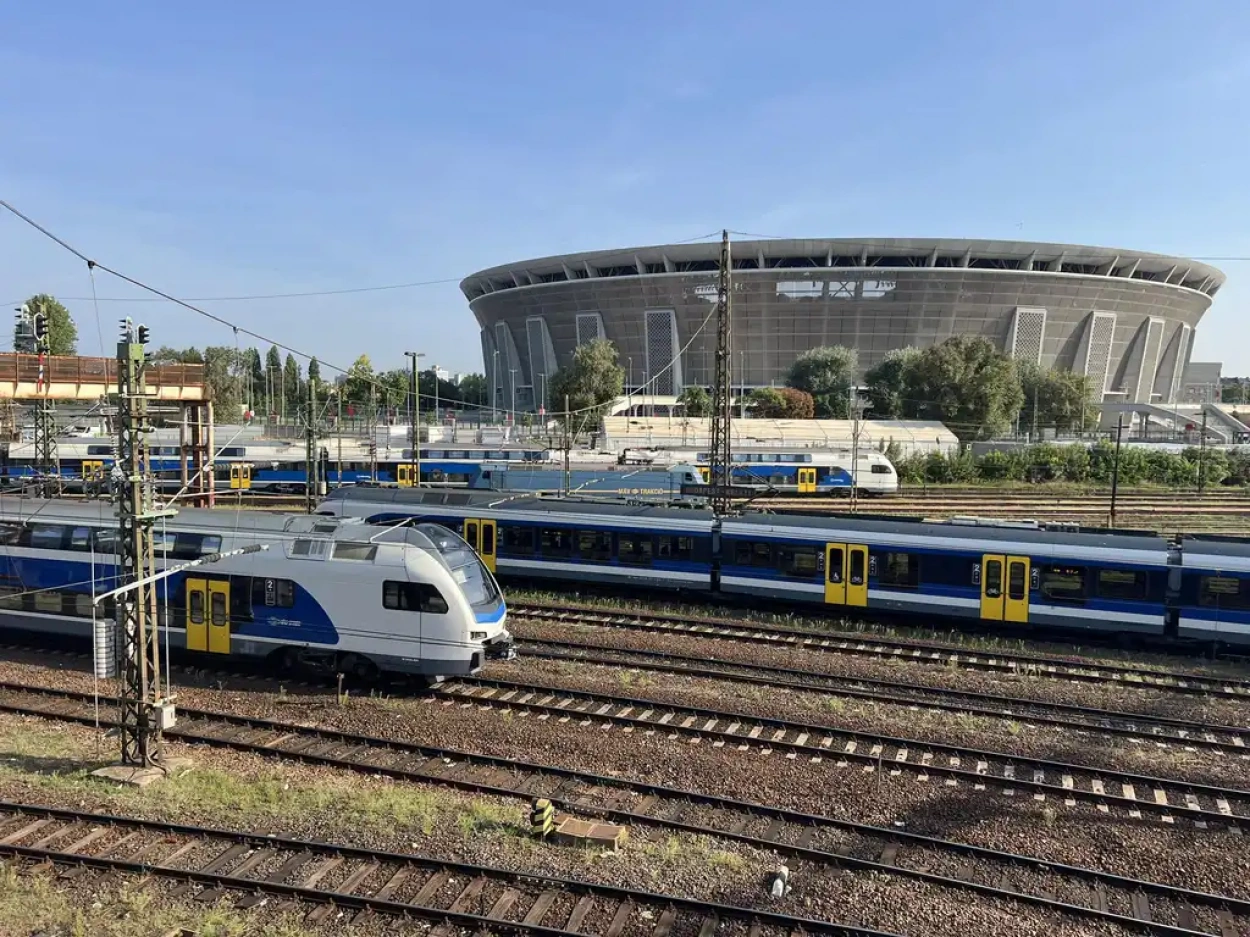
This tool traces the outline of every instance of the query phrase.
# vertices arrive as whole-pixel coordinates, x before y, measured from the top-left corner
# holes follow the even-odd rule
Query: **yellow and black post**
[[[534,800],[531,810],[530,819],[533,834],[536,838],[544,839],[554,830],[554,808],[550,800],[543,798]]]

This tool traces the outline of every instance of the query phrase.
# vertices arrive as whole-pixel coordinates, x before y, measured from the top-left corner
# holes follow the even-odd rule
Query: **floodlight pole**
[[[712,409],[709,483],[714,486],[711,499],[712,510],[718,517],[728,513],[732,503],[729,488],[732,483],[732,446],[731,439],[732,409],[732,373],[731,319],[732,263],[729,233],[726,229],[722,234],[720,253],[716,319],[717,326]]]

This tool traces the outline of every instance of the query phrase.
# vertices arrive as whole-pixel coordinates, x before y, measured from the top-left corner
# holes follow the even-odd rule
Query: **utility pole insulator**
[[[162,730],[173,721],[172,700],[164,697],[161,680],[156,588],[152,579],[155,572],[153,535],[154,519],[174,512],[156,509],[146,442],[148,419],[145,374],[147,362],[145,350],[146,328],[135,329],[129,318],[122,323],[122,337],[117,346],[119,411],[116,462],[118,533],[116,619],[121,642],[122,689],[120,730],[122,764],[147,768],[159,763]]]
[[[729,512],[732,504],[729,489],[732,483],[732,446],[731,442],[732,396],[731,300],[732,282],[732,264],[729,234],[726,229],[722,234],[720,257],[716,317],[716,343],[711,426],[711,442],[709,482],[714,487],[711,502],[715,515],[720,516]]]

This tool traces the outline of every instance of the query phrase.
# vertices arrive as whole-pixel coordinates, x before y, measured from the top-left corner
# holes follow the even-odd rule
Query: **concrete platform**
[[[193,763],[191,759],[183,757],[165,759],[160,767],[143,768],[119,763],[101,768],[92,772],[92,776],[127,786],[142,788],[165,778],[182,774],[191,769]]]
[[[564,817],[559,820],[552,834],[555,841],[563,845],[590,845],[615,851],[623,844],[628,834],[626,828],[608,823],[586,821],[570,817]]]

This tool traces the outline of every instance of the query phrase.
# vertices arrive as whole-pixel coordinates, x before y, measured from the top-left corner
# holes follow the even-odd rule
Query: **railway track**
[[[316,924],[344,910],[354,911],[352,923],[373,914],[423,918],[465,934],[488,932],[533,935],[594,934],[616,937],[653,918],[652,937],[665,937],[674,932],[714,937],[738,933],[761,937],[780,937],[797,932],[840,937],[886,937],[885,932],[770,911],[561,878],[548,878],[501,868],[222,829],[0,802],[0,855],[60,866],[62,879],[76,877],[94,870],[159,876],[181,882],[174,895],[212,900],[234,892],[238,908],[252,907],[270,898],[315,905],[305,920]]]
[[[841,767],[857,766],[894,775],[910,773],[925,781],[934,777],[950,786],[968,785],[976,790],[997,789],[1011,797],[1017,792],[1074,806],[1078,801],[1095,804],[1102,813],[1115,807],[1136,820],[1149,813],[1173,824],[1180,815],[1202,830],[1214,825],[1239,832],[1250,825],[1250,791],[1157,777],[958,746],[763,717],[746,713],[667,704],[642,698],[587,692],[519,681],[479,678],[459,678],[441,686],[435,699],[533,713],[541,718],[615,725],[628,732],[659,733],[709,742],[715,747],[783,753],[819,762],[828,759]]]
[[[834,654],[897,660],[997,673],[1049,677],[1075,681],[1147,688],[1172,693],[1250,700],[1249,680],[1155,670],[1111,662],[1006,652],[971,652],[928,641],[839,633],[763,624],[750,621],[524,602],[509,603],[511,618],[576,625],[676,634],[776,646],[788,646]]]
[[[839,697],[1054,726],[1077,731],[1143,740],[1162,745],[1175,745],[1191,750],[1202,748],[1250,758],[1250,728],[1215,725],[1168,717],[1138,714],[1073,705],[869,678],[839,676],[812,670],[774,667],[644,650],[607,648],[587,643],[520,638],[517,649],[527,657],[580,662],[747,683],[764,686],[830,694]]]
[[[1117,924],[1136,932],[1169,936],[1203,934],[1234,937],[1250,925],[1250,900],[1188,889],[907,832],[622,778],[351,733],[202,710],[179,709],[180,723],[166,736],[182,741],[524,800],[545,796],[564,812],[622,823],[718,837],[795,858],[861,872],[882,874],[976,896],[991,897],[1090,920]],[[89,694],[0,683],[0,710],[93,725],[95,698]],[[0,825],[0,851],[56,831],[39,827],[12,841],[12,834],[44,817],[46,811],[26,821]],[[265,849],[282,848],[272,837],[253,836],[248,842]],[[272,885],[289,888],[290,869],[286,883],[247,881],[245,891]],[[79,821],[84,837],[106,821]],[[390,880],[379,871],[368,876],[375,888]],[[828,930],[824,933],[869,934],[865,929]],[[339,856],[343,847],[311,844]],[[336,897],[338,906],[365,908]],[[353,891],[350,899],[363,902],[371,899]],[[116,705],[116,699],[101,699],[102,705]],[[372,854],[369,863],[389,861]]]

